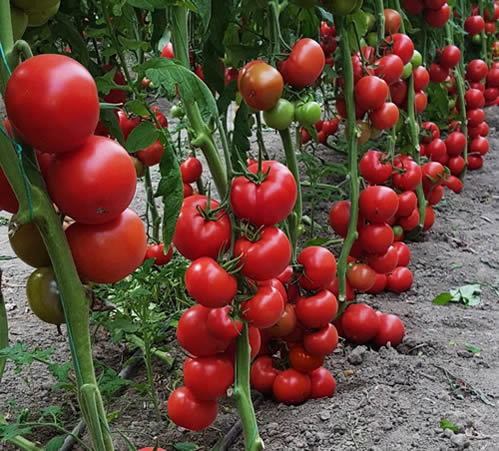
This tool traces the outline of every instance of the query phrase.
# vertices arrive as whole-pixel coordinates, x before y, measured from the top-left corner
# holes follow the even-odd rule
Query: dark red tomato
[[[308,353],[301,345],[297,345],[292,347],[289,353],[288,357],[291,365],[294,369],[303,373],[309,373],[314,370],[322,366],[324,362],[324,356],[313,356]]]
[[[477,89],[482,92],[486,91],[485,90],[485,85],[484,83],[480,81],[475,81],[477,82],[470,82],[469,84],[471,89]]]
[[[398,33],[400,29],[401,23],[401,16],[396,10],[392,9],[384,9],[385,29],[385,34],[391,34]]]
[[[399,119],[399,109],[394,103],[390,102],[386,102],[379,108],[375,110],[370,113],[369,117],[374,127],[379,130],[386,130],[391,128],[395,126]]]
[[[243,318],[247,321],[254,327],[261,329],[268,328],[276,324],[282,316],[284,309],[284,301],[278,290],[271,286],[259,286],[256,294],[248,300],[242,303],[241,307],[243,316]]]
[[[394,190],[385,186],[369,186],[361,192],[359,199],[359,211],[363,218],[372,223],[380,224],[385,222],[395,214],[398,208],[398,197]]]
[[[388,55],[383,57],[376,61],[376,66],[375,72],[376,76],[381,78],[389,85],[390,85],[398,81],[401,77],[404,69],[404,65],[400,57],[396,55]]]
[[[437,139],[440,138],[440,130],[438,126],[433,122],[424,122],[422,125],[422,141],[424,144],[428,144]]]
[[[154,143],[142,150],[136,152],[136,156],[141,163],[145,166],[150,167],[160,163],[162,156],[164,152],[164,148],[160,141],[156,140]]]
[[[422,113],[426,108],[428,103],[428,99],[426,94],[423,92],[416,92],[415,97],[415,112],[418,114]]]
[[[214,400],[224,396],[230,386],[234,381],[234,366],[228,357],[220,355],[219,356],[197,357],[193,358],[189,357],[185,360],[183,369],[185,386],[192,392],[197,399],[202,400]]]
[[[422,165],[423,179],[423,187],[427,192],[431,188],[437,185],[441,184],[443,178],[445,173],[445,170],[441,163],[435,162],[429,162]]]
[[[200,257],[192,262],[185,274],[185,283],[187,291],[192,298],[205,307],[214,308],[222,307],[231,302],[237,293],[237,282],[236,278],[224,269],[211,257]]]
[[[312,85],[321,75],[325,65],[325,57],[324,52],[320,45],[314,39],[305,38],[298,41],[293,48],[288,58],[282,62],[279,68],[285,82],[295,88],[300,89]]]
[[[393,246],[396,250],[398,255],[398,266],[403,266],[405,267],[409,265],[411,254],[409,248],[404,242],[399,241],[394,243]]]
[[[410,62],[414,53],[414,45],[410,37],[404,34],[400,33],[396,33],[392,35],[387,37],[386,41],[392,46],[385,49],[385,54],[394,54],[398,56],[402,59],[404,65]]]
[[[477,35],[481,33],[485,28],[485,23],[484,18],[478,15],[474,15],[476,16],[471,16],[466,19],[464,23],[464,27],[465,31],[471,35]]]
[[[332,292],[338,299],[339,295],[339,282],[337,277],[335,277],[332,282],[328,288],[328,290]],[[346,283],[346,301],[353,301],[355,298],[355,293],[348,280],[347,278]]]
[[[284,311],[282,315],[276,324],[268,329],[268,333],[273,337],[277,337],[280,338],[288,336],[294,331],[296,327],[297,321],[295,310],[295,306],[292,304],[286,304]]]
[[[234,251],[235,256],[243,255],[241,262],[244,264],[241,273],[250,278],[258,281],[271,279],[278,276],[289,264],[291,257],[291,247],[287,236],[279,229],[275,227],[264,227],[259,234],[259,239],[253,242],[244,237],[240,238],[235,242]]]
[[[167,42],[169,43],[166,43],[162,50],[161,55],[163,57],[170,59],[174,59],[174,54],[173,45],[171,42]]]
[[[468,168],[471,170],[475,170],[480,169],[483,165],[483,160],[482,156],[478,155],[468,155]]]
[[[300,285],[307,290],[326,289],[336,275],[336,260],[333,254],[325,248],[318,246],[311,246],[302,250],[298,256],[297,263],[303,266],[303,274],[299,281]]]
[[[484,121],[478,125],[480,136],[486,137],[487,136],[489,132],[489,128],[488,124]]]
[[[450,158],[447,165],[452,175],[457,176],[461,174],[464,169],[465,165],[465,161],[463,157],[461,156],[455,156],[457,157]]]
[[[246,103],[252,108],[265,111],[269,110],[275,106],[282,94],[284,82],[282,76],[277,69],[260,60],[254,60],[247,64],[239,71],[238,78],[238,89]]]
[[[230,242],[231,229],[230,220],[224,210],[220,210],[215,213],[206,214],[207,199],[204,195],[195,195],[184,199],[178,220],[176,226],[173,242],[178,251],[187,259],[192,260],[205,256],[216,259],[221,251],[227,247]],[[210,211],[219,207],[219,203],[215,200],[211,198],[210,203]],[[197,208],[201,209],[202,213]]]
[[[463,182],[457,177],[450,175],[443,181],[443,185],[452,190],[456,194],[461,192],[463,187]]]
[[[344,200],[333,203],[329,215],[330,224],[334,231],[339,235],[346,238],[347,233],[350,215],[350,201]]]
[[[341,324],[346,338],[352,342],[361,344],[368,342],[376,336],[379,328],[379,319],[374,310],[369,306],[365,304],[353,304],[346,308],[341,318]]]
[[[392,101],[398,106],[402,106],[406,99],[408,89],[407,82],[403,80],[399,80],[391,85],[390,86],[390,96]]]
[[[432,63],[430,67],[430,80],[435,83],[440,83],[445,81],[449,75],[449,69],[435,63]]]
[[[180,169],[182,177],[182,182],[189,184],[196,182],[202,174],[202,164],[197,158],[193,157],[189,157],[180,164]]]
[[[71,224],[65,231],[79,275],[85,280],[97,283],[114,283],[129,275],[142,264],[147,246],[146,236],[144,226],[140,218],[131,209],[126,209],[116,218],[103,224],[91,225],[76,223]]]
[[[310,399],[329,398],[333,396],[335,391],[336,386],[336,382],[332,374],[328,370],[323,367],[320,367],[313,371],[309,374],[311,382],[311,386]]]
[[[361,263],[355,264],[350,267],[347,272],[347,277],[349,284],[350,282],[351,287],[359,291],[367,291],[372,288],[376,280],[376,272],[366,264]]]
[[[399,195],[399,207],[396,214],[397,217],[406,217],[410,215],[417,206],[417,197],[414,191],[405,191]]]
[[[499,68],[495,68],[493,67],[488,71],[487,76],[487,87],[490,88],[499,88]]]
[[[188,197],[193,195],[193,189],[190,185],[183,183],[183,194],[184,200],[187,196]]]
[[[448,4],[444,3],[439,9],[425,9],[425,20],[431,27],[438,28],[445,26],[449,19],[451,14],[451,10]]]
[[[449,68],[450,69],[456,67],[461,59],[461,51],[457,46],[453,45],[447,45],[442,51],[440,58],[440,65],[445,68]]]
[[[360,173],[369,184],[383,184],[390,178],[392,171],[392,166],[390,160],[386,159],[386,155],[376,150],[368,150],[363,156],[360,161]]]
[[[315,295],[308,297],[301,297],[297,302],[295,311],[298,320],[307,328],[320,328],[324,327],[333,320],[337,313],[338,309],[338,303],[334,294],[327,290],[322,290]]]
[[[167,119],[161,111],[159,106],[152,106],[151,109],[154,113],[155,117],[159,124],[162,128],[166,128],[168,127],[168,123]],[[156,123],[155,126],[157,127]]]
[[[268,394],[272,392],[273,384],[276,377],[280,374],[279,370],[273,367],[273,362],[272,357],[266,356],[259,356],[254,362],[251,367],[250,374],[250,378],[251,386],[259,392]]]
[[[421,14],[423,11],[425,6],[423,0],[404,0],[403,5],[403,7],[408,13],[416,15]]]
[[[485,98],[483,92],[477,89],[470,89],[466,91],[465,96],[465,100],[467,109],[474,109],[481,108],[485,106]]]
[[[229,340],[220,339],[211,334],[207,327],[207,319],[211,309],[205,307],[201,305],[195,305],[183,313],[179,321],[177,329],[177,339],[182,347],[190,354],[201,357],[207,356],[211,356],[219,352],[225,351],[229,344]]]
[[[488,87],[484,92],[484,97],[487,105],[491,105],[499,96],[499,88],[495,88]]]
[[[283,221],[291,212],[295,204],[297,195],[297,186],[294,176],[288,168],[279,162],[270,160],[262,162],[262,174],[268,173],[262,182],[256,183],[244,176],[237,177],[233,180],[231,190],[231,204],[234,214],[239,217],[248,220],[257,226],[268,225],[272,225]],[[258,173],[258,163],[249,166],[248,170],[254,174]]]
[[[293,267],[290,265],[283,270],[283,272],[278,275],[277,278],[282,284],[287,285],[292,283],[293,281],[294,272],[293,271]]]
[[[173,252],[173,248],[170,246],[165,256],[164,250],[164,246],[163,242],[158,244],[152,244],[148,245],[146,251],[145,256],[143,260],[154,259],[154,264],[158,266],[166,265],[171,260]]]
[[[389,90],[387,83],[377,76],[365,76],[359,80],[355,87],[355,100],[357,105],[363,110],[368,110],[380,108],[385,103]]]
[[[121,130],[122,130],[123,136],[126,142],[129,135],[133,129],[137,127],[140,123],[140,118],[136,117],[132,118],[129,118],[126,113],[122,110],[118,110],[118,118]]]
[[[360,232],[359,238],[363,248],[368,253],[381,255],[385,253],[393,242],[394,238],[393,229],[386,223],[384,224],[371,224],[364,227]]]
[[[481,136],[474,138],[470,143],[469,148],[469,152],[472,153],[477,153],[483,156],[484,155],[489,151],[489,144],[488,139]]]
[[[193,431],[199,431],[209,426],[216,418],[218,411],[217,401],[214,400],[206,401],[199,400],[187,387],[181,387],[172,392],[168,400],[167,407],[168,417],[177,425]]]
[[[322,131],[328,136],[332,135],[337,132],[339,126],[340,120],[339,118],[334,118],[334,119],[327,121],[326,120],[323,124]]]
[[[433,225],[435,221],[435,214],[433,209],[431,206],[427,206],[425,216],[423,227],[423,230],[427,230],[431,228]]]
[[[389,273],[395,269],[398,263],[398,253],[396,249],[392,246],[390,246],[386,253],[382,255],[369,255],[366,260],[368,265],[372,268],[378,273],[386,274]]]
[[[312,356],[319,356],[317,357],[325,356],[333,352],[338,343],[338,332],[333,324],[329,324],[324,327],[314,332],[306,333],[303,338],[303,345],[306,352]]]
[[[238,79],[238,70],[232,67],[228,67],[224,69],[224,84],[225,86],[229,84],[231,82]]]
[[[423,91],[428,85],[430,81],[430,75],[426,68],[422,67],[424,66],[420,66],[414,70],[413,73],[414,83],[414,87],[416,92],[421,91]]]
[[[371,294],[378,294],[382,292],[385,288],[386,286],[386,282],[387,278],[385,274],[382,274],[376,273],[376,279],[374,284],[367,292]]]
[[[468,126],[471,127],[475,127],[477,126],[484,121],[485,121],[485,112],[481,109],[474,109],[472,110],[468,110],[467,112]]]
[[[413,273],[406,267],[398,266],[392,273],[388,275],[387,282],[387,290],[396,293],[400,293],[408,290],[412,286],[413,280]]]
[[[276,376],[273,385],[273,394],[277,400],[286,404],[299,404],[305,401],[309,398],[311,390],[311,384],[310,377],[306,374],[304,374],[294,369],[287,369]]]
[[[404,231],[408,231],[413,230],[417,225],[418,227],[420,217],[418,208],[415,208],[411,214],[409,216],[400,218],[398,220],[398,225],[402,227]]]
[[[479,59],[475,59],[470,62],[467,67],[466,74],[466,79],[471,82],[479,82],[485,78],[488,73],[488,67],[485,61]]]
[[[103,96],[103,100],[108,103],[112,103],[121,104],[125,103],[127,99],[127,95],[126,91],[119,89],[111,89],[108,94]],[[125,77],[121,71],[117,68],[113,79],[114,83],[118,85],[123,86],[127,84]],[[102,67],[105,73],[110,72],[116,68],[110,64],[106,64]]]
[[[447,150],[446,145],[444,141],[440,139],[436,139],[426,146],[426,149],[425,154],[433,160],[435,161],[438,160],[444,156],[447,152]]]
[[[2,169],[0,167],[0,209],[1,209],[13,214],[17,212],[19,208],[19,205],[15,194]]]
[[[40,151],[50,153],[61,153],[70,151],[84,144],[96,128],[99,118],[99,102],[96,85],[91,75],[84,66],[68,56],[50,54],[33,56],[20,64],[13,72],[7,83],[5,94],[6,111],[12,126],[24,141]]]
[[[386,346],[390,342],[392,347],[398,346],[402,341],[405,334],[405,329],[403,323],[398,316],[391,314],[379,314],[379,328],[374,341],[377,346]]]
[[[422,174],[420,166],[415,162],[411,160],[404,160],[402,161],[395,159],[394,169],[397,168],[398,170],[393,172],[393,183],[395,187],[404,190],[415,190],[421,181],[422,179]]]
[[[232,307],[227,306],[220,308],[210,309],[210,310],[206,318],[206,327],[209,333],[219,340],[226,341],[236,338],[242,330],[242,322],[232,319],[229,315]]]
[[[499,19],[499,4],[496,2],[495,1],[494,8],[494,12],[491,18],[491,15],[488,9],[485,9],[484,13],[484,17],[485,21],[490,22],[495,21]]]
[[[424,0],[425,9],[426,8],[437,10],[440,9],[443,5],[443,4],[447,3],[447,0]]]
[[[452,157],[458,156],[462,154],[466,146],[467,141],[465,136],[461,131],[456,131],[448,135],[445,141],[446,149],[449,156]]]

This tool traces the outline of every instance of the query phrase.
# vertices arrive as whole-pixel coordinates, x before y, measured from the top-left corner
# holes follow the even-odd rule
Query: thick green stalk
[[[383,0],[376,0],[375,7],[376,15],[377,37],[377,53],[379,56],[379,50],[382,42],[383,42],[385,35],[385,27],[384,8],[384,4]]]
[[[393,0],[394,8],[394,9],[400,13],[401,12],[400,1],[401,0]],[[405,34],[405,25],[404,20],[401,20],[400,32],[404,34]]]
[[[297,246],[302,227],[302,214],[303,210],[302,203],[302,193],[298,165],[295,150],[291,136],[290,129],[287,128],[279,132],[280,134],[285,153],[287,165],[296,180],[297,188],[297,200],[293,211],[288,219],[293,258],[296,256]]]
[[[154,375],[152,367],[152,360],[151,345],[150,340],[144,340],[144,359],[146,367],[146,370],[150,393],[154,408],[155,416],[157,421],[161,421],[161,411],[160,411],[158,399],[154,382]]]
[[[488,40],[487,35],[485,31],[485,29],[484,28],[481,32],[481,39],[482,49],[481,53],[486,62],[488,67],[490,67],[490,62],[488,48]],[[484,18],[485,5],[485,1],[483,0],[479,0],[479,6],[480,16]]]
[[[152,238],[154,242],[159,242],[160,230],[161,218],[158,211],[157,206],[155,202],[154,194],[149,167],[145,167],[145,186],[147,199],[148,209],[151,213],[152,225]]]
[[[0,350],[8,347],[8,323],[6,311],[1,285],[2,272],[0,268]],[[0,357],[0,383],[1,381],[5,366],[6,361],[6,357]]]
[[[207,163],[221,199],[224,199],[227,193],[227,176],[214,140],[212,132],[208,126],[203,120],[197,103],[187,102],[182,102],[194,136],[191,142],[193,146],[201,148]],[[171,30],[171,40],[174,48],[175,58],[184,66],[190,68],[188,48],[188,29],[187,25],[188,14],[186,6],[170,6],[169,11]]]
[[[335,23],[340,37],[340,42],[343,61],[344,95],[347,112],[347,119],[346,130],[348,138],[348,162],[350,193],[350,215],[347,235],[343,245],[338,263],[337,274],[339,285],[339,297],[340,305],[345,305],[346,297],[346,283],[347,261],[352,246],[358,235],[357,231],[358,213],[359,187],[358,162],[357,149],[356,124],[356,119],[354,97],[354,81],[350,47],[347,37],[347,32],[344,17],[335,17]]]
[[[249,377],[251,361],[248,333],[248,325],[244,323],[242,332],[237,338],[236,361],[236,377],[234,393],[243,428],[244,442],[246,451],[259,451],[265,448],[263,442],[259,435],[257,422],[251,398],[250,381]]]

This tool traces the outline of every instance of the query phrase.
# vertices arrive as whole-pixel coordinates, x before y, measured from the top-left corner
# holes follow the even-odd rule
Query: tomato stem
[[[482,48],[481,55],[485,60],[487,64],[487,67],[490,68],[490,62],[488,50],[487,46],[488,42],[487,36],[484,28],[481,32],[481,40]],[[484,17],[485,8],[485,4],[484,0],[479,0],[479,5],[480,17]]]
[[[376,0],[375,5],[376,16],[377,32],[377,43],[376,54],[380,57],[380,45],[384,42],[385,34],[385,25],[384,8],[384,4],[383,0]]]
[[[16,436],[7,440],[8,441],[14,445],[25,451],[43,451],[43,448],[40,447],[34,443],[26,439],[21,436]],[[7,423],[3,415],[0,412],[0,424],[7,424]]]

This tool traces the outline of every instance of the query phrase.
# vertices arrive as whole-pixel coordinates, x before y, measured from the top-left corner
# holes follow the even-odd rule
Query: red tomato
[[[397,211],[396,216],[401,217],[406,217],[412,214],[412,213],[417,207],[417,197],[414,191],[405,191],[399,195],[399,207]]]
[[[328,398],[332,397],[335,391],[336,386],[336,382],[334,378],[330,372],[326,369],[324,367],[320,367],[313,371],[309,374],[311,382],[311,386],[310,399]]]
[[[488,71],[487,76],[487,87],[490,88],[499,88],[499,68],[495,68],[493,67]]]
[[[177,425],[193,431],[199,431],[209,426],[216,418],[218,411],[217,401],[204,401],[197,399],[191,391],[186,387],[180,387],[170,394],[167,405],[168,416]]]
[[[427,23],[431,26],[435,28],[439,28],[443,27],[447,23],[449,19],[451,14],[451,10],[448,4],[444,3],[439,9],[425,9],[425,19]]]
[[[91,225],[76,223],[71,224],[65,231],[77,270],[82,279],[97,283],[114,283],[129,275],[142,264],[147,246],[147,241],[144,226],[140,218],[131,209],[126,209],[116,218],[103,224]]]
[[[311,390],[311,382],[309,376],[293,369],[287,369],[276,376],[273,385],[273,394],[278,401],[288,404],[300,404],[309,398]]]
[[[118,114],[117,112],[119,122],[125,141],[126,141],[129,135],[133,129],[137,127],[140,123],[140,118],[136,117],[130,119],[123,110],[118,110]]]
[[[395,159],[394,169],[396,168],[403,171],[402,172],[394,171],[393,178],[393,183],[395,187],[404,190],[415,190],[421,181],[422,179],[422,174],[421,169],[417,163],[411,160],[405,159],[406,160]]]
[[[381,273],[385,274],[389,273],[395,269],[398,263],[398,253],[394,246],[390,246],[386,253],[382,255],[369,255],[366,260],[369,266],[374,269],[377,273]]]
[[[481,33],[485,28],[485,22],[484,20],[481,16],[477,15],[475,16],[471,16],[466,19],[464,23],[464,27],[465,31],[471,35],[477,35]]]
[[[466,146],[467,141],[465,136],[462,132],[456,131],[448,135],[445,141],[446,149],[449,156],[452,157],[458,156],[462,154]]]
[[[193,189],[190,185],[183,183],[183,194],[184,200],[187,196],[188,197],[193,195]]]
[[[447,3],[447,0],[424,0],[425,9],[426,8],[436,10],[440,9],[443,5],[443,4]]]
[[[413,282],[413,273],[406,267],[398,266],[392,273],[388,275],[387,282],[387,290],[396,293],[400,293],[408,290],[411,286]]]
[[[400,218],[398,220],[398,224],[402,227],[404,231],[408,231],[412,230],[416,227],[418,226],[420,218],[419,212],[418,208],[415,208],[411,214],[409,216]]]
[[[277,289],[271,286],[260,286],[255,295],[248,300],[242,303],[241,307],[243,316],[244,319],[249,322],[252,326],[260,329],[269,328],[278,322],[282,315],[284,310],[284,301],[281,295]]]
[[[376,279],[374,284],[367,292],[371,294],[378,294],[382,292],[385,289],[387,280],[387,275],[383,274],[376,273]]]
[[[416,92],[415,97],[415,111],[417,114],[421,113],[426,109],[428,101],[428,99],[425,93],[423,92]]]
[[[68,152],[84,144],[96,128],[99,118],[99,102],[96,85],[90,72],[73,58],[61,55],[44,54],[35,56],[24,61],[13,72],[7,83],[4,99],[7,113],[12,126],[23,140],[31,146],[43,152],[52,153]]]
[[[294,369],[303,373],[309,373],[314,370],[322,366],[324,362],[324,356],[313,356],[308,353],[301,345],[296,345],[290,350],[289,355],[289,360],[291,365]]]
[[[381,78],[389,85],[390,85],[398,81],[402,76],[404,68],[404,65],[400,57],[396,55],[386,55],[375,62],[376,66],[375,72],[376,76]]]
[[[333,352],[338,343],[338,332],[333,324],[327,324],[326,326],[314,332],[306,333],[303,338],[303,346],[307,353],[313,356],[319,356],[317,357],[325,356]]]
[[[164,152],[164,148],[160,141],[156,140],[154,143],[142,150],[136,151],[136,156],[144,166],[150,167],[160,163],[162,156]]]
[[[392,167],[391,162],[387,159],[385,162],[386,156],[380,152],[375,150],[368,150],[363,156],[360,161],[360,173],[369,184],[383,184],[390,178],[392,171]]]
[[[396,347],[401,343],[403,338],[405,334],[405,329],[403,324],[399,317],[395,315],[391,314],[379,314],[379,329],[374,341],[377,346],[386,346],[389,341],[392,347]]]
[[[385,253],[393,242],[394,238],[393,229],[386,223],[384,224],[371,224],[364,227],[360,232],[359,240],[365,252],[372,254],[377,254],[381,255]]]
[[[231,81],[237,80],[238,76],[238,70],[232,67],[229,67],[224,69],[224,86],[228,85]]]
[[[359,80],[355,87],[355,103],[363,110],[368,110],[380,108],[385,102],[389,91],[387,83],[379,77],[373,76],[365,76]]]
[[[414,88],[416,92],[421,91],[423,91],[428,85],[430,81],[430,75],[426,68],[422,67],[424,66],[420,66],[413,71],[414,83]]]
[[[393,246],[396,250],[398,255],[398,266],[408,266],[408,265],[410,261],[410,257],[411,255],[409,247],[403,242],[402,241],[398,241],[393,244]]]
[[[469,127],[475,127],[477,126],[484,121],[485,121],[485,112],[481,109],[472,109],[474,110],[469,110],[467,111],[467,115],[468,123]]]
[[[367,265],[362,263],[352,265],[347,272],[347,278],[351,286],[359,291],[367,291],[372,288],[376,280],[376,272],[371,268]]]
[[[487,76],[488,72],[488,67],[485,61],[479,59],[475,59],[470,62],[467,67],[466,74],[466,79],[471,82],[479,82]]]
[[[167,42],[169,43],[166,43],[162,50],[161,55],[163,57],[170,59],[174,59],[174,54],[173,45],[171,42]]]
[[[440,139],[436,139],[426,146],[426,156],[430,157],[432,160],[437,161],[441,159],[445,154],[446,156],[447,150],[446,145],[444,141]]]
[[[376,336],[379,328],[379,319],[374,310],[369,306],[365,304],[353,304],[346,308],[341,318],[341,324],[344,332],[347,339],[355,343],[367,343]]]
[[[453,45],[447,45],[443,50],[440,56],[440,65],[445,68],[452,68],[456,67],[461,59],[461,51],[457,46]]]
[[[298,319],[305,327],[312,328],[320,328],[324,327],[333,320],[337,313],[338,309],[338,303],[334,294],[327,290],[321,290],[315,295],[308,297],[301,297],[297,302],[295,311]]]
[[[379,130],[386,130],[391,128],[395,126],[399,119],[399,109],[394,103],[390,102],[386,102],[379,108],[375,110],[370,113],[369,117],[374,127]]]
[[[273,225],[282,221],[290,214],[295,204],[297,195],[297,187],[295,179],[293,175],[289,169],[281,163],[274,161],[264,161],[262,164],[262,174],[268,173],[262,182],[255,182],[243,176],[236,177],[232,182],[231,193],[231,204],[234,214],[239,217],[248,220],[257,226],[266,225]],[[258,173],[258,163],[249,166],[248,170],[254,174]]]
[[[482,156],[478,155],[468,155],[468,168],[471,170],[476,170],[482,167],[483,165],[483,160]]]
[[[403,5],[403,7],[408,13],[416,15],[421,14],[423,11],[425,6],[423,0],[404,0]]]
[[[202,164],[197,158],[193,157],[189,157],[184,161],[180,164],[180,169],[182,177],[182,182],[189,184],[196,182],[200,177],[202,173]]]
[[[400,80],[390,85],[390,92],[391,100],[398,106],[402,106],[406,100],[407,94],[408,89],[407,82],[403,80]]]
[[[198,400],[214,400],[224,396],[231,385],[234,381],[234,367],[230,359],[225,356],[218,356],[199,357],[191,358],[189,357],[185,360],[183,369],[185,386],[189,389]]]
[[[452,175],[457,176],[461,174],[464,169],[465,165],[465,161],[463,157],[462,156],[458,156],[456,157],[450,158],[447,165]]]
[[[278,276],[289,264],[291,257],[291,246],[287,237],[281,230],[275,227],[264,227],[259,234],[259,240],[251,241],[245,237],[240,238],[235,242],[234,251],[234,256],[243,255],[241,261],[243,265],[241,273],[252,279],[259,281],[271,279]]]
[[[365,219],[372,223],[380,224],[385,222],[395,214],[398,208],[398,196],[391,188],[384,186],[369,186],[360,193],[359,202],[359,212]]]
[[[297,259],[297,263],[303,266],[303,274],[299,281],[300,285],[304,288],[308,290],[326,289],[336,275],[336,260],[333,254],[325,248],[318,246],[311,246],[302,250]]]
[[[441,83],[445,81],[449,75],[449,69],[435,63],[432,63],[430,67],[430,80],[435,83]]]
[[[230,221],[224,210],[220,210],[215,214],[206,214],[207,198],[202,195],[194,195],[184,199],[178,220],[176,226],[173,242],[178,251],[186,258],[192,260],[205,256],[216,259],[221,251],[227,247],[230,242],[231,228]],[[210,211],[218,208],[219,204],[216,200],[210,199]],[[203,214],[198,210],[198,206],[204,212]]]
[[[206,326],[207,330],[211,335],[220,340],[225,341],[234,339],[241,333],[243,325],[241,321],[236,321],[229,316],[229,313],[232,307],[226,306],[221,308],[215,308],[210,310],[206,318]]]
[[[17,212],[19,208],[19,205],[15,194],[2,169],[0,167],[0,209],[1,209],[13,214]]]
[[[387,37],[386,41],[392,46],[385,49],[385,54],[394,54],[400,57],[405,65],[411,61],[414,51],[414,45],[410,37],[404,34],[400,33],[396,33],[392,35]]]
[[[300,89],[312,85],[321,75],[325,65],[325,57],[324,52],[319,44],[312,39],[306,38],[298,41],[293,48],[288,58],[282,62],[279,68],[285,82],[295,88]]]
[[[271,393],[272,391],[275,378],[280,374],[279,370],[273,367],[273,362],[271,357],[267,356],[259,356],[254,362],[251,367],[250,374],[250,381],[253,388],[262,393]]]
[[[346,238],[349,221],[350,215],[350,201],[344,200],[333,203],[329,215],[330,224],[334,231],[339,235]]]
[[[123,90],[119,89],[111,89],[108,94],[103,96],[103,100],[108,103],[113,103],[122,104],[126,102],[127,98],[127,92]],[[113,80],[117,85],[123,86],[127,84],[125,77],[121,71],[117,67]],[[102,67],[105,73],[112,71],[115,67],[110,64],[106,64]]]
[[[164,246],[163,242],[158,244],[152,244],[148,245],[146,251],[145,256],[143,260],[154,259],[154,264],[159,266],[166,265],[172,259],[173,248],[170,246],[166,255],[165,256],[164,250]]]
[[[332,282],[328,288],[328,290],[332,292],[338,299],[339,295],[339,282],[337,277],[335,277]],[[355,293],[348,280],[347,278],[346,283],[346,301],[351,301],[355,299]]]
[[[401,23],[401,17],[399,13],[395,10],[391,9],[384,9],[385,29],[385,34],[391,34],[398,33],[400,29]]]
[[[470,89],[466,91],[465,96],[465,100],[467,109],[472,109],[481,108],[485,106],[485,98],[483,92],[477,89]]]
[[[450,189],[455,193],[460,193],[462,190],[463,186],[463,182],[458,178],[454,176],[451,175],[446,177],[448,178],[442,182],[446,187]],[[434,205],[432,204],[430,203],[430,205]]]
[[[422,125],[422,137],[423,135],[422,141],[424,144],[428,144],[437,139],[440,138],[440,130],[438,126],[434,123],[432,122],[424,122]]]
[[[222,307],[231,302],[237,294],[237,279],[220,266],[212,257],[200,257],[192,262],[185,274],[185,283],[187,291],[192,298],[205,307],[214,308]]]
[[[80,147],[69,153],[59,155],[52,160],[49,167],[47,179],[47,186],[51,197],[60,210],[77,221],[86,224],[99,224],[111,221],[116,218],[128,207],[134,196],[136,188],[136,174],[134,166],[127,152],[115,141],[104,137],[92,136]]]
[[[471,141],[469,147],[469,152],[472,153],[478,153],[483,156],[484,155],[489,152],[489,144],[488,139],[481,136],[478,136]]]

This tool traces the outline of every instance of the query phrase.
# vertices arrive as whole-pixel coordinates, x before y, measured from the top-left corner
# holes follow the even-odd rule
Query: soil
[[[398,349],[382,348],[378,351],[365,347],[341,343],[326,364],[337,380],[337,391],[332,399],[309,401],[297,407],[289,407],[267,399],[257,407],[257,414],[261,435],[268,450],[369,450],[373,451],[462,449],[495,451],[499,449],[499,419],[497,408],[499,389],[499,190],[497,182],[499,171],[499,135],[499,110],[488,111],[491,151],[486,158],[484,168],[467,174],[464,191],[458,196],[446,190],[445,199],[436,207],[437,222],[420,242],[409,243],[412,254],[410,267],[414,273],[414,283],[410,291],[399,295],[384,293],[376,296],[362,295],[359,299],[382,311],[398,314],[405,324],[406,337]],[[219,415],[213,426],[201,433],[192,433],[176,427],[166,420],[154,422],[151,408],[136,392],[128,391],[113,401],[109,411],[121,410],[121,414],[111,423],[118,451],[128,449],[117,431],[123,432],[137,447],[154,445],[153,437],[157,437],[161,446],[171,451],[178,442],[194,442],[203,450],[210,449],[225,435],[238,418],[232,400],[222,402]],[[13,256],[7,237],[7,226],[0,226],[0,254],[2,258],[3,290],[7,305],[11,343],[21,341],[31,348],[55,348],[53,359],[59,363],[70,359],[65,329],[59,336],[54,328],[41,323],[29,310],[23,285],[32,270],[17,259],[4,259]],[[5,404],[15,399],[17,407],[28,408],[34,418],[42,408],[52,405],[63,406],[66,425],[70,430],[78,420],[77,405],[73,397],[60,389],[52,390],[54,379],[44,366],[37,363],[17,374],[10,361],[0,386],[0,411],[12,415],[13,410]],[[480,305],[468,308],[456,303],[444,306],[433,305],[432,300],[437,294],[469,283],[480,283],[482,288]],[[96,358],[118,371],[129,355],[121,347],[112,344],[104,333],[99,333],[94,349]],[[179,375],[156,362],[157,385],[160,399],[163,403]],[[29,438],[45,442],[54,434],[54,430],[36,430]],[[144,212],[144,190],[141,183],[133,207]],[[440,423],[445,419],[457,426],[457,432],[441,430]],[[141,367],[133,376],[134,382],[145,383],[145,371]],[[242,450],[244,446],[240,437],[229,449]],[[274,135],[268,135],[268,145],[279,147]],[[12,446],[0,443],[0,450],[12,450]]]

